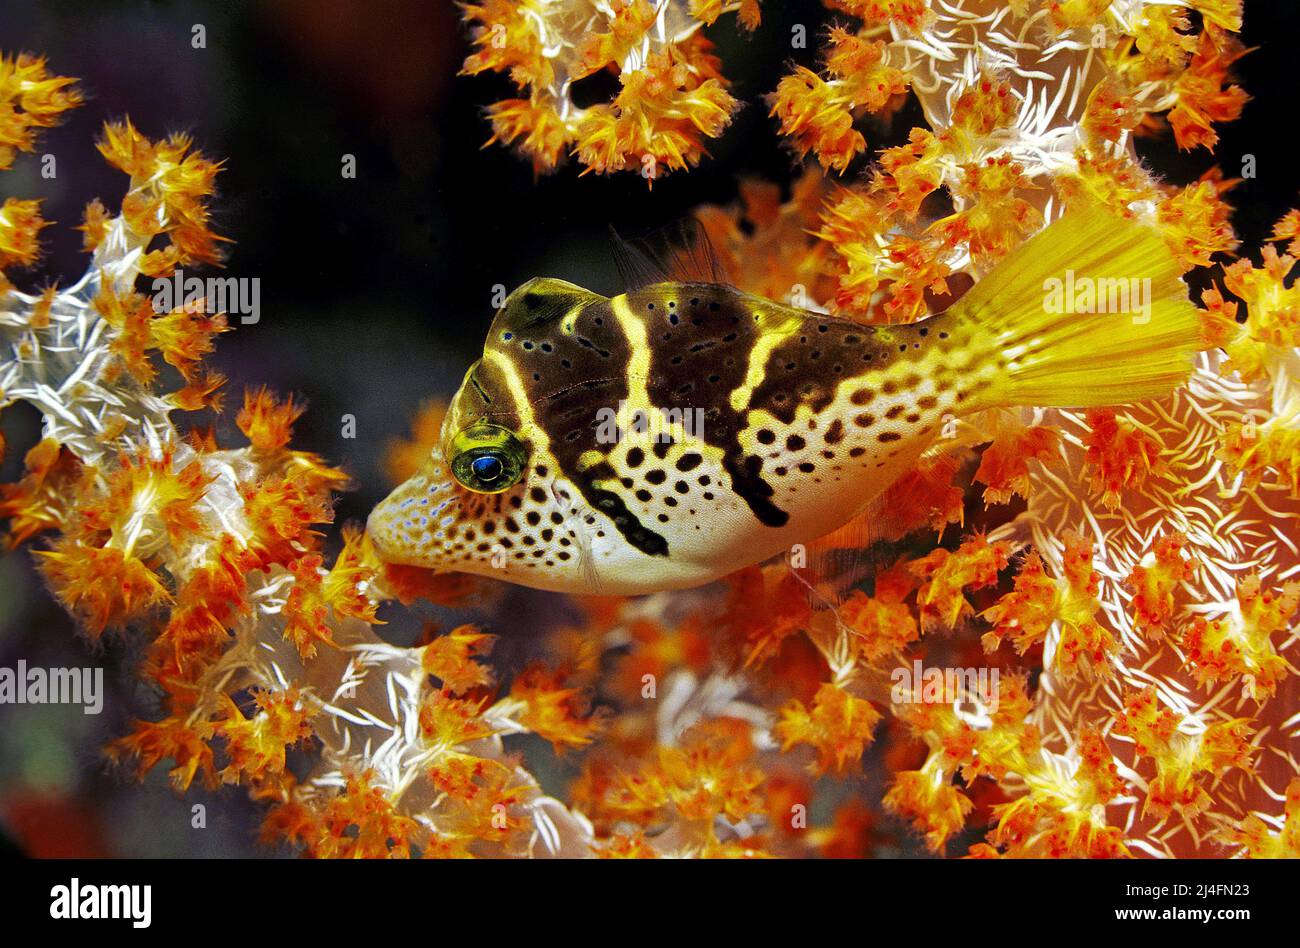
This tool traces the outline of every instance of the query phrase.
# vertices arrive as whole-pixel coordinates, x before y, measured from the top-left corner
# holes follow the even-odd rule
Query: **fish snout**
[[[397,487],[373,509],[367,519],[366,532],[379,558],[386,563],[432,568],[442,565],[437,538],[443,526],[452,497],[450,484],[434,483],[426,476],[416,475]]]
[[[387,563],[406,564],[401,552],[405,547],[402,541],[402,532],[398,525],[400,518],[400,505],[394,503],[396,491],[378,504],[369,514],[366,524],[366,533],[380,559]]]

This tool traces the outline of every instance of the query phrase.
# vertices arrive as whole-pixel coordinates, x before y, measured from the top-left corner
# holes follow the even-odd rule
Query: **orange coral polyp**
[[[176,790],[182,792],[188,789],[196,777],[201,777],[204,785],[214,789],[219,782],[212,748],[197,728],[181,717],[173,716],[156,722],[136,721],[134,733],[109,744],[108,755],[115,760],[134,757],[140,777],[164,760],[171,759],[176,764],[169,772],[170,781]]]
[[[69,510],[67,499],[80,479],[82,466],[73,454],[53,439],[43,439],[27,452],[24,462],[26,474],[16,483],[0,485],[0,517],[10,520],[7,540],[11,546],[26,542],[38,533],[61,527]]]
[[[272,453],[284,448],[292,438],[292,426],[305,410],[305,406],[295,403],[291,395],[282,403],[278,402],[275,396],[266,386],[245,391],[244,404],[236,419],[236,424],[257,451]]]
[[[1125,490],[1140,487],[1149,477],[1162,473],[1166,467],[1162,457],[1163,447],[1151,433],[1138,427],[1112,410],[1106,409],[1090,409],[1087,413],[1089,431],[1085,438],[1086,456],[1092,471],[1092,489],[1101,495],[1102,503],[1109,508],[1118,507]]]
[[[1240,679],[1245,693],[1258,702],[1273,696],[1280,682],[1293,672],[1286,660],[1276,651],[1272,636],[1288,629],[1291,617],[1300,605],[1300,582],[1292,581],[1274,590],[1263,589],[1259,573],[1242,578],[1236,587],[1237,611],[1220,618],[1208,620],[1198,615],[1183,633],[1183,643],[1198,680],[1205,685]]]
[[[556,750],[585,746],[593,740],[602,727],[602,716],[586,714],[589,699],[582,689],[566,687],[566,675],[562,669],[550,670],[540,663],[534,663],[516,677],[511,687],[510,698],[523,706],[517,718],[529,730],[552,743]]]
[[[1239,41],[1210,23],[1201,34],[1189,67],[1179,76],[1174,86],[1178,104],[1170,111],[1169,120],[1179,147],[1183,149],[1202,147],[1212,150],[1219,138],[1213,124],[1235,120],[1250,97],[1238,86],[1230,84],[1230,66],[1247,52]]]
[[[89,546],[70,539],[56,541],[51,550],[37,552],[41,558],[40,566],[55,593],[68,609],[81,618],[89,635],[96,639],[108,628],[123,628],[129,624],[145,619],[154,608],[171,600],[167,587],[157,573],[139,559],[117,548]]]
[[[76,80],[69,77],[49,75],[45,58],[23,53],[13,57],[0,55],[0,170],[10,169],[18,152],[32,152],[35,148],[37,131],[57,125],[62,119],[62,113],[80,105],[83,97],[75,87]]]
[[[224,740],[224,750],[231,762],[218,774],[225,783],[249,782],[254,788],[284,796],[293,777],[285,772],[286,749],[312,738],[311,720],[315,712],[304,702],[296,687],[279,692],[257,689],[253,694],[255,704],[254,713],[247,717],[231,699],[226,699],[223,717],[211,723],[213,733]]]
[[[439,680],[445,690],[454,695],[459,695],[474,688],[488,686],[492,680],[491,670],[485,665],[472,659],[488,655],[497,636],[482,633],[474,626],[464,625],[434,639],[423,648],[422,669]]]
[[[782,134],[792,138],[795,149],[801,156],[813,152],[824,168],[843,172],[856,155],[866,149],[866,140],[854,127],[850,96],[838,90],[811,70],[799,66],[795,73],[782,78],[772,98],[771,115],[780,119]]]
[[[23,267],[30,266],[36,262],[40,254],[39,233],[49,223],[43,220],[39,212],[40,200],[22,200],[10,197],[0,207],[0,269],[13,266]]]
[[[463,73],[508,72],[521,96],[496,102],[487,109],[494,133],[489,142],[513,143],[539,174],[556,169],[567,152],[576,156],[586,172],[609,173],[628,170],[639,174],[650,184],[662,174],[690,168],[705,154],[704,140],[720,136],[737,105],[699,27],[735,10],[744,28],[753,29],[760,19],[757,0],[719,3],[714,0],[674,0],[670,3],[628,0],[606,6],[486,1],[465,6],[465,20],[473,25],[476,50],[465,61]],[[581,108],[570,97],[572,83],[605,68],[618,71],[621,89],[614,101]]]
[[[1196,562],[1185,553],[1188,543],[1186,536],[1176,532],[1155,540],[1151,565],[1136,565],[1130,572],[1124,584],[1133,592],[1130,604],[1136,629],[1153,637],[1170,631],[1170,621],[1174,613],[1175,595],[1182,585],[1195,574]]]
[[[998,572],[1007,566],[1011,549],[1008,541],[989,542],[985,536],[978,535],[967,540],[954,552],[938,549],[911,564],[911,570],[924,581],[916,597],[923,628],[953,628],[961,618],[973,612],[965,594],[966,589],[991,585],[996,582]]]
[[[1026,427],[1018,426],[999,430],[998,435],[983,452],[974,480],[986,485],[983,496],[986,505],[1007,503],[1016,495],[1028,497],[1030,489],[1029,461],[1034,460],[1047,463],[1056,455],[1060,440],[1059,432],[1045,426],[1038,425]]]
[[[833,771],[842,773],[852,764],[856,763],[873,738],[872,732],[882,716],[870,702],[850,694],[843,687],[827,682],[820,687],[810,709],[796,699],[779,710],[781,720],[773,727],[774,734],[782,743],[782,750],[787,751],[798,744],[807,744],[816,749],[817,757],[811,769],[818,774]]]
[[[830,51],[826,58],[826,70],[832,78],[828,80],[802,66],[780,81],[771,98],[771,115],[780,119],[782,133],[792,138],[800,156],[813,152],[824,168],[844,172],[854,157],[866,148],[865,138],[853,126],[855,112],[879,112],[908,88],[907,76],[900,70],[885,64],[885,42],[850,33],[839,26],[830,31]]]
[[[123,203],[123,219],[137,235],[146,239],[158,234],[167,234],[169,245],[144,255],[140,265],[142,272],[150,276],[167,275],[174,267],[198,263],[218,264],[221,260],[220,243],[226,239],[210,231],[207,202],[214,192],[215,178],[222,166],[193,150],[189,136],[177,134],[155,143],[141,135],[128,119],[121,123],[106,123],[98,147],[105,159],[131,177],[130,189]]]
[[[950,837],[961,829],[974,805],[970,798],[942,778],[942,771],[898,771],[884,798],[884,804],[887,809],[911,821],[924,833],[927,845],[932,851],[942,851]]]
[[[1143,811],[1161,819],[1177,808],[1188,818],[1194,818],[1206,809],[1212,801],[1204,785],[1207,778],[1217,778],[1231,768],[1249,770],[1252,766],[1251,727],[1245,719],[1229,719],[1216,722],[1197,735],[1179,731],[1179,719],[1169,708],[1161,706],[1155,687],[1129,693],[1122,712],[1115,717],[1115,732],[1133,739],[1136,755],[1154,760],[1156,774],[1149,783]]]

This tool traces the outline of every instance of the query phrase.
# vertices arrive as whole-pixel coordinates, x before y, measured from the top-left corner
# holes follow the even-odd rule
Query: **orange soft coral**
[[[924,832],[927,845],[934,851],[941,851],[950,837],[964,826],[967,815],[973,807],[972,800],[944,778],[942,771],[922,771],[898,771],[884,799],[886,808],[914,823],[918,829]]]
[[[489,685],[491,681],[490,668],[473,659],[486,655],[490,652],[496,637],[482,632],[472,626],[465,625],[457,628],[446,634],[433,639],[423,650],[422,668],[441,682],[443,688],[457,696],[473,688]]]
[[[224,717],[211,725],[214,733],[224,739],[225,752],[231,762],[219,774],[226,783],[248,782],[255,787],[269,791],[283,788],[293,778],[285,771],[287,749],[310,738],[313,732],[309,721],[315,712],[304,703],[296,687],[280,692],[256,690],[253,696],[255,706],[251,715],[246,716],[234,702],[227,698]]]
[[[469,75],[490,71],[507,73],[522,95],[493,103],[486,110],[494,132],[490,142],[513,143],[532,163],[536,173],[552,172],[570,152],[590,171],[607,173],[630,169],[651,183],[665,173],[694,166],[705,153],[705,140],[720,136],[738,105],[700,28],[733,11],[746,29],[753,29],[760,19],[758,0],[695,0],[652,3],[647,0],[622,0],[605,6],[580,0],[551,3],[486,0],[465,6],[464,19],[473,25],[475,51],[466,59],[463,71]],[[621,89],[614,100],[581,108],[572,100],[573,83],[603,70],[616,71]]]
[[[388,444],[384,460],[385,472],[391,484],[400,484],[415,474],[423,465],[438,444],[447,405],[443,402],[430,400],[422,404],[410,426],[411,434],[409,438],[395,439]]]
[[[1091,472],[1093,490],[1100,493],[1104,505],[1110,508],[1118,507],[1125,489],[1139,488],[1150,476],[1161,473],[1166,468],[1161,456],[1163,448],[1155,436],[1109,409],[1090,409],[1087,414],[1089,431],[1085,438],[1086,456]]]
[[[1175,608],[1175,594],[1183,583],[1194,575],[1197,563],[1186,553],[1187,539],[1182,533],[1174,533],[1157,538],[1149,562],[1134,566],[1124,583],[1132,592],[1131,608],[1136,629],[1153,637],[1169,631]]]
[[[1221,196],[1237,182],[1225,182],[1211,178],[1177,189],[1160,204],[1157,210],[1157,222],[1168,246],[1184,270],[1199,266],[1211,266],[1214,253],[1229,253],[1239,246],[1230,222],[1231,209]]]
[[[1072,533],[1065,538],[1066,575],[1055,581],[1047,575],[1039,555],[1033,552],[1026,558],[1016,578],[1015,588],[982,614],[994,627],[982,637],[986,650],[995,650],[1005,638],[1010,638],[1022,656],[1033,645],[1043,643],[1054,622],[1060,631],[1051,667],[1064,678],[1072,678],[1082,673],[1103,676],[1111,674],[1110,661],[1118,652],[1119,646],[1114,637],[1095,617],[1100,606],[1096,598],[1098,582],[1093,565],[1093,545]]]
[[[1300,858],[1300,776],[1291,779],[1286,789],[1284,818],[1281,828],[1276,831],[1256,815],[1251,814],[1242,819],[1239,825],[1226,833],[1227,840],[1241,847],[1249,858]]]
[[[1230,83],[1230,66],[1247,52],[1240,42],[1222,29],[1209,24],[1201,34],[1189,67],[1174,84],[1177,103],[1168,116],[1180,149],[1203,147],[1212,149],[1219,139],[1212,124],[1232,120],[1238,117],[1249,98],[1243,89]]]
[[[1277,372],[1279,363],[1300,344],[1300,284],[1286,282],[1297,260],[1286,254],[1279,255],[1275,247],[1267,246],[1262,249],[1262,267],[1255,267],[1250,260],[1239,260],[1224,269],[1224,283],[1229,290],[1245,302],[1250,317],[1237,334],[1230,335],[1224,347],[1229,355],[1229,364],[1246,382],[1261,379]]]
[[[107,123],[98,146],[101,153],[114,166],[131,177],[130,189],[123,201],[123,217],[132,231],[145,238],[165,234],[169,241],[165,247],[147,253],[141,262],[141,269],[148,276],[165,275],[176,267],[199,263],[218,264],[222,257],[219,245],[224,239],[212,232],[209,226],[210,215],[207,202],[213,193],[215,178],[222,166],[192,149],[192,141],[187,135],[177,134],[158,142],[152,142],[136,130],[128,119],[120,123]]]
[[[856,762],[872,739],[872,731],[882,717],[870,702],[854,696],[838,685],[827,681],[818,691],[810,708],[795,699],[779,710],[781,719],[774,727],[774,734],[782,742],[782,750],[788,750],[798,744],[810,744],[818,753],[812,768],[817,774],[831,771],[842,772],[851,764]]]
[[[1215,455],[1241,473],[1246,484],[1251,487],[1263,484],[1274,484],[1287,490],[1292,497],[1300,498],[1300,403],[1290,405],[1281,413],[1261,423],[1251,420],[1245,423],[1233,422],[1226,425],[1219,438],[1219,448]]]
[[[590,758],[572,790],[573,801],[603,826],[649,826],[666,819],[675,820],[679,829],[678,847],[682,854],[708,857],[752,855],[752,847],[724,841],[719,838],[720,817],[737,823],[765,812],[764,773],[754,765],[754,750],[747,723],[731,718],[719,718],[699,723],[685,732],[675,746],[658,746],[641,759],[615,760],[605,756]],[[630,848],[626,833],[610,833],[608,842],[615,854],[648,856],[656,851],[639,845]]]
[[[983,163],[963,164],[959,181],[954,184],[954,192],[965,205],[964,209],[937,222],[933,226],[949,246],[965,245],[978,266],[992,264],[1023,242],[1043,224],[1042,213],[1022,195],[1034,186],[1022,167],[1008,155],[987,158]]]
[[[39,232],[48,225],[39,214],[40,200],[22,200],[10,197],[0,207],[0,270],[11,266],[25,267],[35,263],[40,253]]]
[[[1079,763],[1070,780],[1053,780],[1044,772],[1036,773],[1030,783],[1030,791],[1010,802],[993,808],[996,823],[989,836],[990,844],[979,844],[971,849],[971,857],[1003,856],[1017,858],[1112,858],[1130,856],[1121,828],[1105,824],[1104,805],[1128,789],[1103,738],[1097,728],[1084,728],[1078,743]]]
[[[1154,763],[1156,773],[1147,790],[1143,811],[1161,819],[1177,808],[1184,818],[1194,818],[1211,804],[1211,798],[1204,784],[1232,768],[1251,769],[1253,749],[1250,740],[1253,730],[1245,719],[1232,719],[1216,722],[1198,734],[1184,733],[1180,728],[1180,719],[1168,708],[1162,706],[1154,688],[1131,692],[1126,698],[1123,709],[1116,717],[1115,733],[1133,739],[1136,756],[1150,758]]]
[[[905,92],[908,84],[904,73],[884,63],[884,42],[870,40],[838,27],[832,29],[826,67],[829,80],[802,66],[781,80],[771,98],[771,115],[779,119],[782,133],[790,138],[801,156],[813,152],[824,168],[844,172],[855,156],[866,148],[865,138],[853,127],[856,110],[879,112],[894,96]]]
[[[855,589],[838,609],[840,618],[855,635],[855,644],[863,660],[874,667],[884,660],[900,654],[907,645],[919,638],[920,631],[912,609],[904,600],[916,584],[904,568],[897,567],[877,573],[874,597]]]
[[[7,540],[12,545],[22,544],[38,533],[60,527],[64,522],[69,506],[68,500],[81,476],[81,465],[73,454],[53,439],[43,439],[27,452],[24,463],[25,475],[16,483],[0,485],[0,517],[10,520]]]
[[[95,639],[108,628],[120,628],[131,622],[144,618],[155,606],[170,601],[170,595],[160,576],[139,558],[117,548],[87,545],[71,540],[59,540],[49,551],[39,551],[41,568],[55,593],[66,606],[83,620],[87,633]]]
[[[318,811],[292,802],[272,809],[264,823],[262,836],[268,840],[279,838],[302,844],[309,855],[320,858],[389,858],[410,857],[414,850],[429,846],[431,842],[429,830],[416,820],[402,813],[392,793],[378,784],[373,773],[368,772],[346,777],[346,785]]]
[[[59,124],[64,112],[81,104],[82,98],[75,86],[76,79],[48,74],[46,59],[23,53],[13,57],[0,55],[0,170],[11,169],[17,152],[34,151],[37,131]]]
[[[256,450],[269,453],[277,451],[288,444],[292,436],[292,427],[306,407],[295,403],[291,395],[281,404],[266,386],[254,390],[250,389],[245,393],[244,404],[236,419],[236,423]]]
[[[1240,679],[1245,694],[1258,701],[1273,696],[1280,682],[1293,671],[1275,649],[1274,636],[1289,629],[1291,617],[1300,603],[1300,582],[1291,581],[1274,590],[1263,589],[1260,576],[1254,573],[1239,581],[1236,592],[1237,609],[1227,615],[1210,620],[1198,615],[1183,632],[1183,644],[1198,681],[1204,686]]]
[[[1016,494],[1027,498],[1029,491],[1029,461],[1049,462],[1055,454],[1059,443],[1059,433],[1045,426],[1004,425],[997,429],[997,435],[983,452],[980,465],[975,475],[975,480],[986,485],[983,498],[986,505],[1008,503]]]
[[[699,64],[666,53],[651,57],[644,71],[623,75],[623,89],[610,106],[593,106],[577,129],[576,152],[589,171],[606,173],[635,167],[650,183],[664,171],[682,170],[696,163],[704,153],[702,138],[719,136],[738,104],[717,78],[700,69]]]
[[[989,542],[986,537],[980,535],[968,539],[954,552],[938,549],[911,564],[912,571],[924,581],[916,597],[923,628],[951,628],[973,610],[965,595],[966,589],[988,586],[996,582],[998,572],[1007,566],[1011,545],[1004,541]]]
[[[602,726],[601,715],[588,714],[588,697],[581,689],[566,687],[566,673],[561,669],[551,670],[538,662],[526,668],[511,685],[510,700],[522,707],[515,716],[524,727],[551,742],[555,749],[581,747],[590,743]]]
[[[791,571],[782,566],[768,568],[753,566],[740,571],[726,578],[731,590],[725,610],[725,637],[744,652],[746,665],[760,664],[776,654],[783,639],[805,628],[812,616],[806,588]]]
[[[213,750],[203,735],[201,727],[196,727],[176,715],[156,722],[136,721],[134,733],[110,744],[107,753],[114,760],[134,758],[141,776],[162,761],[170,759],[176,764],[169,772],[170,781],[175,789],[182,792],[189,788],[196,776],[201,777],[207,786],[215,787],[218,782]]]

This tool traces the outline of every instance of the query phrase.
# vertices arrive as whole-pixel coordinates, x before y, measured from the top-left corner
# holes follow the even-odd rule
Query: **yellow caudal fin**
[[[1190,301],[1177,264],[1155,228],[1096,209],[1072,211],[1014,251],[946,313],[970,329],[972,346],[1004,363],[972,407],[1015,405],[1078,407],[1120,404],[1165,395],[1189,377],[1194,355],[1200,347],[1200,318]]]

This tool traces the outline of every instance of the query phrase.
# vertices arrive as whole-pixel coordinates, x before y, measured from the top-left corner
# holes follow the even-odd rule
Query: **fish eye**
[[[492,454],[483,454],[472,459],[470,465],[472,472],[479,481],[485,484],[495,483],[504,473],[505,467],[500,457]]]
[[[465,488],[478,493],[499,493],[515,485],[522,476],[527,456],[526,448],[511,431],[498,425],[478,423],[462,431],[453,438],[451,468],[455,478]]]

